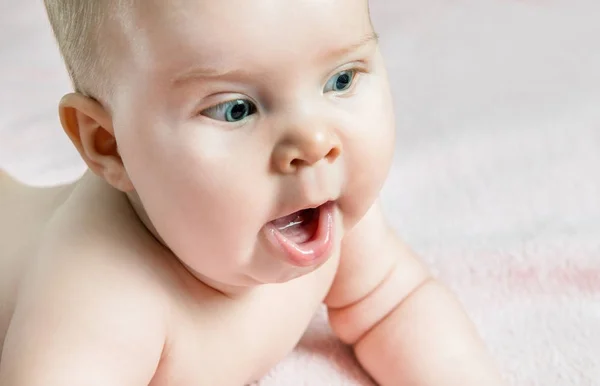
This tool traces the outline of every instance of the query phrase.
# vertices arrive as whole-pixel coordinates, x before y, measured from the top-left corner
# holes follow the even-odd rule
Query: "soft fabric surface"
[[[600,103],[600,3],[593,0],[419,0],[372,1],[373,15],[389,65],[398,115],[397,157],[383,196],[389,218],[403,238],[430,264],[435,273],[458,293],[511,382],[516,385],[600,385]],[[84,170],[81,162],[60,130],[56,113],[57,99],[70,88],[39,0],[1,0],[0,5],[0,129],[0,165],[28,184],[45,185],[74,179]],[[346,348],[335,341],[327,327],[323,312],[318,315],[296,351],[285,359],[260,385],[371,385]]]

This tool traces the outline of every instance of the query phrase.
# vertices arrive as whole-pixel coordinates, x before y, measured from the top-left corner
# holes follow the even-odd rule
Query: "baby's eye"
[[[331,78],[327,83],[324,90],[325,93],[330,92],[340,92],[347,91],[352,85],[356,76],[356,70],[346,70],[338,73]]]
[[[215,120],[230,122],[239,122],[256,113],[257,109],[255,105],[250,101],[241,99],[225,102],[202,111],[201,114]]]

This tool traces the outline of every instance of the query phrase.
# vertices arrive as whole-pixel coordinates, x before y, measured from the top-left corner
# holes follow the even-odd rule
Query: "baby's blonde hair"
[[[112,86],[109,73],[113,63],[112,59],[119,39],[111,39],[119,36],[118,24],[112,22],[120,18],[127,0],[44,0],[49,20],[75,91],[99,99],[107,98]]]

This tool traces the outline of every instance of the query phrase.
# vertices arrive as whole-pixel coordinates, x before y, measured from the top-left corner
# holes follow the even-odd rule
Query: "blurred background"
[[[600,385],[600,154],[600,2],[589,0],[372,0],[372,13],[388,63],[398,121],[397,156],[382,198],[391,222],[403,237],[459,295],[513,385]],[[51,185],[76,179],[85,168],[60,128],[57,113],[58,99],[71,88],[39,0],[0,0],[0,166],[28,185]],[[371,384],[354,365],[347,351],[339,347],[323,326],[322,314],[297,349],[261,385]]]

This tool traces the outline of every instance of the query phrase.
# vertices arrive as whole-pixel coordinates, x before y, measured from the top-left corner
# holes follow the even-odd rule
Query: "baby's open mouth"
[[[297,244],[305,243],[311,240],[314,236],[318,228],[319,212],[319,208],[312,208],[302,210],[272,221],[273,226],[283,235],[288,239]]]
[[[297,266],[304,267],[318,265],[328,258],[333,248],[333,235],[335,224],[334,210],[336,205],[332,202],[328,202],[315,208],[304,209],[271,221],[266,227],[269,235],[268,239],[282,252],[288,262]]]

